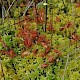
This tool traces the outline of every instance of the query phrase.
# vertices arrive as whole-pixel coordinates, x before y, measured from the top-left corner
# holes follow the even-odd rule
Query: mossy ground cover
[[[30,8],[28,12],[29,15],[22,17],[21,18],[24,8],[25,8],[25,4],[21,2],[18,4],[21,6],[17,7],[13,7],[11,13],[12,11],[12,14],[13,18],[9,18],[9,17],[4,20],[4,24],[0,25],[0,80],[80,80],[80,3],[74,3],[66,2],[66,0],[64,2],[64,4],[62,0],[54,0],[52,3],[54,4],[51,4],[51,1],[49,0],[47,4],[48,8],[47,12],[47,16],[46,31],[44,31],[44,27],[45,21],[44,16],[45,18],[45,10],[42,8],[45,6],[42,2],[38,4],[36,9],[38,14],[36,18],[35,14],[36,15],[34,8]],[[34,11],[34,15],[33,13]]]

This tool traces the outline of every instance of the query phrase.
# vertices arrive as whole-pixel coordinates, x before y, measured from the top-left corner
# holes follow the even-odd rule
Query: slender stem
[[[75,31],[76,31],[75,22],[75,11],[74,0],[71,0],[72,6],[72,14],[73,20],[72,20]]]
[[[67,58],[66,63],[64,70],[63,77],[62,75],[62,80],[64,80],[66,70],[68,63],[69,58],[69,54],[67,54]]]
[[[13,0],[13,1],[9,7],[6,13],[5,17],[7,17],[9,11],[13,5],[15,1],[16,0]]]
[[[23,15],[24,17],[26,13],[33,3],[33,0],[31,2],[29,1],[27,6],[26,4],[26,7],[23,13]]]
[[[37,8],[37,4],[36,0],[34,0],[34,10],[36,22],[37,29],[38,31],[38,13]]]
[[[44,28],[44,32],[46,32],[46,28],[47,22],[47,5],[45,5],[45,15],[44,19],[45,17]],[[47,3],[48,0],[45,0],[44,3]]]
[[[51,45],[52,47],[52,42],[53,30],[53,5],[54,4],[50,3],[50,23],[51,35]],[[52,2],[52,1],[51,0],[51,2]]]
[[[4,22],[4,0],[2,0],[2,25]]]
[[[0,56],[0,67],[2,72],[2,76],[4,79],[5,80],[4,73],[1,61],[2,61],[2,58]]]

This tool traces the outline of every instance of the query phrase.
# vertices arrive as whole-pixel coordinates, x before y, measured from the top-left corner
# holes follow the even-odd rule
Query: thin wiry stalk
[[[20,20],[20,10],[18,7],[18,14],[19,16],[18,17],[19,22]],[[17,1],[17,8],[18,6],[19,8],[18,2],[20,1],[18,0]]]
[[[79,55],[78,57],[73,60],[76,60],[80,58],[80,57]]]
[[[4,22],[4,9],[5,11],[4,6],[4,0],[2,0],[2,25]]]
[[[66,64],[64,70],[63,77],[62,75],[62,80],[64,80],[65,74],[67,68],[69,57],[70,52],[69,54],[68,52],[67,57]]]
[[[74,50],[67,54],[67,58],[66,63],[64,70],[63,77],[62,75],[62,80],[64,80],[65,74],[67,67],[70,62],[69,61],[69,56],[73,54],[78,51],[80,52],[80,48],[75,48]],[[80,58],[80,57],[79,55],[76,59],[73,60],[76,60]],[[68,49],[69,49],[69,48],[68,47]]]
[[[46,28],[47,22],[47,5],[45,5],[45,12],[44,23],[44,32],[46,32]],[[44,3],[48,4],[47,3],[48,0],[44,0]]]
[[[50,7],[50,22],[51,34],[51,45],[52,47],[52,42],[53,30],[53,4],[51,0]]]
[[[27,6],[26,4],[26,7],[23,13],[23,15],[24,17],[26,13],[33,3],[33,0],[31,2],[29,1]]]
[[[5,0],[2,0],[2,22],[3,28],[2,33],[5,34],[4,26],[4,22],[5,12],[4,1]]]
[[[71,0],[72,6],[72,14],[73,20],[72,21],[74,29],[75,33],[77,29],[75,25],[75,11],[74,0]],[[76,43],[76,48],[77,46],[77,41]]]
[[[13,1],[9,7],[6,13],[5,17],[7,17],[7,16],[9,12],[9,11],[13,5],[15,1],[16,0],[13,0]]]
[[[76,31],[75,22],[75,11],[74,0],[71,0],[72,6],[72,14],[73,20],[72,20],[75,31]]]
[[[2,66],[2,61],[1,63],[2,60],[0,56],[0,67],[2,72],[2,76],[4,79],[5,80],[4,75],[3,67]]]
[[[37,29],[38,31],[38,21],[37,10],[37,5],[36,0],[34,0],[33,6],[34,8],[34,13],[36,14],[34,14],[36,22]]]

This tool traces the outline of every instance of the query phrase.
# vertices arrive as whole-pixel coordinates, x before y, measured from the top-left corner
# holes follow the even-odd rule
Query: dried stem
[[[53,30],[53,5],[54,4],[50,3],[50,22],[51,34],[51,45],[52,47],[52,42]],[[52,2],[52,1],[51,0],[51,2]]]
[[[72,6],[72,14],[73,20],[72,20],[75,31],[76,31],[75,22],[75,11],[74,0],[71,0]]]
[[[64,80],[65,74],[67,67],[69,58],[69,54],[67,54],[67,58],[66,63],[64,70],[63,77],[62,75],[62,80]]]
[[[9,11],[13,5],[15,1],[16,0],[13,0],[13,1],[9,7],[6,13],[5,17],[7,17]]]
[[[45,5],[45,15],[44,19],[45,23],[44,24],[44,32],[46,32],[46,28],[47,22],[47,5]],[[44,3],[47,4],[47,0],[44,0]]]
[[[23,15],[24,17],[26,13],[33,3],[33,0],[31,2],[29,1],[27,6],[26,4],[26,7],[23,13]]]
[[[2,58],[0,56],[0,67],[2,72],[2,76],[4,79],[5,80],[4,75],[4,73],[1,61],[2,61]]]

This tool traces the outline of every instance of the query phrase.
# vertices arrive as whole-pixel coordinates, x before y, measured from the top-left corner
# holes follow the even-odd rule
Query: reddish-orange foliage
[[[48,58],[47,58],[50,63],[53,63],[54,61],[54,57],[52,56],[48,56]]]
[[[49,26],[45,29],[48,31],[54,31],[54,29],[52,25],[51,24],[51,23],[46,24]]]
[[[62,31],[66,28],[62,27],[58,30]]]
[[[45,40],[46,36],[44,35],[39,35],[37,42],[39,43],[44,42],[45,42]]]
[[[71,27],[72,23],[70,22],[69,22],[63,27],[67,28]]]
[[[80,2],[77,2],[76,5],[77,8],[80,7]]]
[[[49,53],[51,49],[50,45],[49,47],[48,45],[45,51],[45,54]]]
[[[0,53],[3,54],[7,54],[9,53],[5,50],[0,50]]]
[[[23,29],[19,29],[19,31],[18,36],[23,38],[24,41],[24,45],[28,47],[28,48],[32,46],[34,42],[35,39],[35,42],[38,36],[38,31],[36,30],[28,30],[28,27],[27,29],[25,28]]]
[[[27,30],[25,31],[24,29],[20,28],[18,28],[19,31],[17,35],[19,37],[25,37],[27,34]]]
[[[19,31],[18,36],[21,37],[25,38],[28,37],[32,38],[33,40],[37,38],[35,37],[38,37],[38,31],[36,30],[29,30],[28,27],[25,26],[24,29],[20,28],[18,29]]]
[[[30,36],[34,41],[38,36],[38,31],[36,30],[31,30],[30,32]]]
[[[59,16],[56,16],[56,22],[60,22],[60,20],[61,20]]]
[[[39,57],[45,57],[47,55],[43,53],[39,53]]]
[[[44,9],[39,9],[41,10],[38,10],[37,22],[39,24],[43,24],[44,22]]]
[[[47,48],[47,44],[43,42],[41,42],[41,45],[45,48]]]
[[[8,52],[9,56],[12,58],[16,56],[16,54],[13,49],[10,49]]]
[[[38,51],[38,49],[36,49],[33,51],[33,55],[36,55]]]
[[[74,32],[71,36],[72,38],[75,42],[80,40],[80,36],[75,34]]]
[[[20,7],[25,7],[26,5],[25,6],[23,2],[22,4],[21,2]]]
[[[13,49],[8,50],[10,51],[4,50],[0,50],[1,53],[3,54],[7,54],[12,58],[16,56],[16,55]],[[4,41],[3,42],[1,38],[0,42],[2,42],[4,48],[7,48],[7,46]]]
[[[39,35],[37,42],[38,43],[42,43],[42,42],[46,44],[49,44],[50,42],[51,41],[47,40],[45,35]],[[42,44],[42,46],[43,46],[43,45]]]
[[[33,42],[31,38],[27,37],[28,38],[24,39],[24,45],[28,47],[31,47],[33,44]]]
[[[60,28],[60,31],[62,31],[66,29],[71,27],[72,23],[70,22],[68,22],[65,26]]]
[[[49,65],[45,63],[41,65],[41,68],[45,68],[49,66]]]
[[[58,56],[61,56],[61,51],[56,49],[55,49],[52,51],[58,54]]]
[[[21,57],[23,58],[23,57],[31,55],[28,53],[30,52],[24,51],[26,52],[21,53]]]
[[[8,47],[7,46],[5,42],[3,41],[1,37],[0,36],[0,41],[3,45],[4,48]]]

